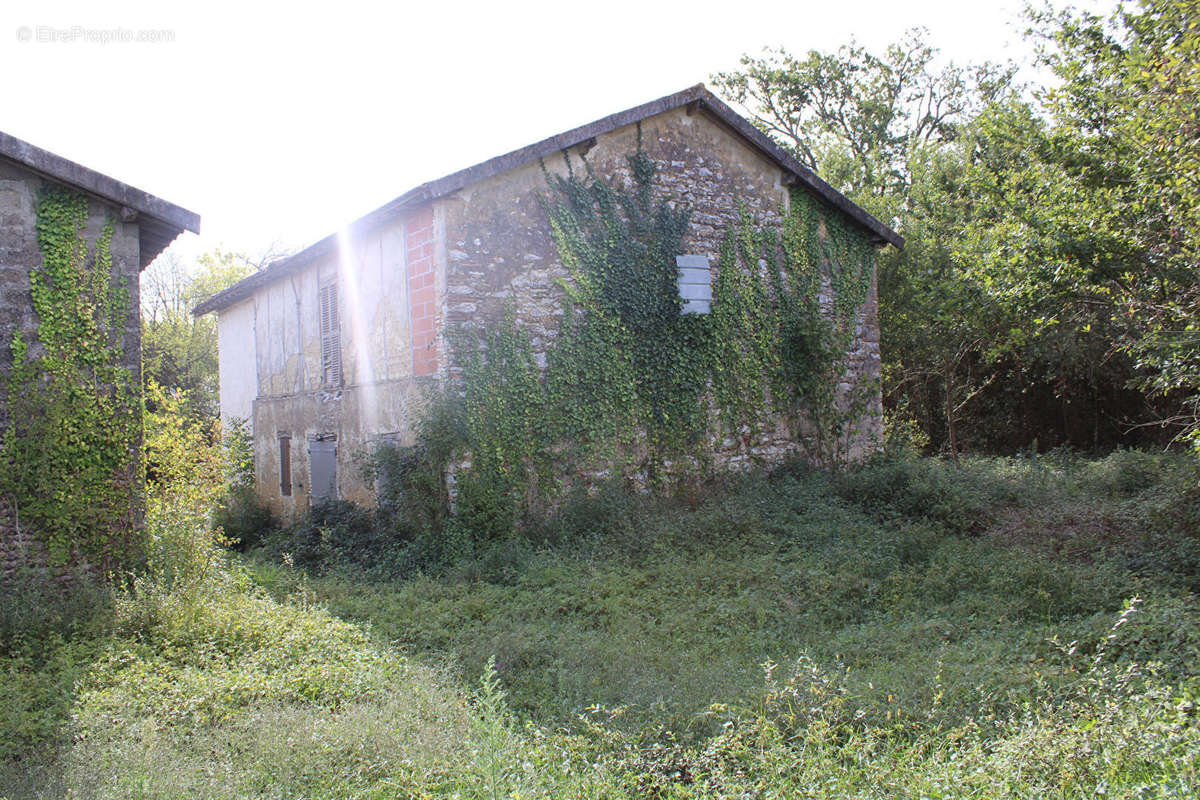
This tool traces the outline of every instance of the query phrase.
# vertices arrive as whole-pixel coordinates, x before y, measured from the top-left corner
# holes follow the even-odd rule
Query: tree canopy
[[[879,276],[886,401],[892,414],[913,416],[934,442],[956,453],[961,447],[1006,450],[1061,444],[1089,447],[1197,438],[1200,338],[1198,331],[1197,232],[1200,227],[1200,1],[1145,0],[1121,5],[1109,18],[1076,11],[1031,11],[1029,34],[1053,85],[1018,83],[1013,65],[944,63],[919,29],[878,55],[852,44],[829,53],[813,51],[801,58],[779,50],[743,59],[739,70],[713,76],[719,92],[746,109],[757,124],[854,200],[904,233],[908,247],[881,258]]]
[[[218,378],[218,352],[216,322],[212,316],[194,317],[191,311],[199,302],[254,272],[257,267],[243,255],[218,249],[201,256],[192,267],[169,254],[155,261],[143,274],[141,284],[143,366],[145,378],[170,391],[179,391],[184,395],[187,415],[197,419],[214,418],[219,414]]]

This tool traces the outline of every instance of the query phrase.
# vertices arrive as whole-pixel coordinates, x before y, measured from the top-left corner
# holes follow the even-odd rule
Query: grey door
[[[308,447],[310,474],[310,496],[313,503],[318,503],[337,498],[337,484],[336,467],[337,443],[335,439],[309,441]]]

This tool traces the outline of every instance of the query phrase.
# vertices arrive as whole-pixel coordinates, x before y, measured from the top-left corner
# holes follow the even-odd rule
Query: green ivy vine
[[[837,389],[873,275],[875,247],[867,236],[804,190],[793,189],[782,229],[756,226],[748,214],[725,234],[715,270],[711,314],[682,314],[675,256],[681,253],[691,211],[653,191],[656,165],[640,148],[626,160],[632,185],[627,189],[597,177],[585,159],[581,175],[568,157],[566,177],[543,170],[550,190],[541,201],[569,281],[561,281],[564,312],[557,336],[540,365],[514,308],[486,331],[460,330],[450,337],[461,368],[465,421],[461,448],[470,458],[457,475],[459,517],[484,536],[505,535],[561,492],[575,476],[633,477],[662,489],[672,477],[708,468],[714,447],[731,438],[748,443],[768,427],[785,419],[815,461],[836,466],[847,425],[862,414],[871,387],[860,387],[858,399],[839,397]]]
[[[81,234],[88,218],[88,198],[65,189],[49,188],[39,195],[36,216],[37,242],[43,258],[41,266],[29,272],[32,307],[37,316],[36,342],[27,342],[18,330],[10,345],[14,363],[8,377],[9,422],[0,449],[0,492],[16,511],[19,525],[44,544],[53,564],[85,563],[105,571],[138,555],[139,497],[143,484],[139,454],[142,420],[141,392],[133,374],[124,366],[130,295],[125,279],[114,271],[111,251],[114,223],[108,219],[96,239],[94,254]]]

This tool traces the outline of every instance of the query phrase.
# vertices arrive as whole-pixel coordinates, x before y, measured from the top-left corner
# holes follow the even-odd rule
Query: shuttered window
[[[683,302],[682,314],[710,314],[712,297],[712,277],[708,257],[700,255],[677,255],[676,260],[678,271],[678,293]]]
[[[279,441],[280,463],[280,490],[282,496],[291,496],[292,492],[290,438],[290,434],[279,434]]]
[[[320,315],[320,330],[322,354],[322,384],[327,387],[340,387],[342,383],[342,376],[340,334],[338,312],[338,295],[336,281],[320,287],[319,293]]]
[[[337,447],[336,434],[326,433],[310,439],[308,443],[310,498],[315,504],[337,499]]]

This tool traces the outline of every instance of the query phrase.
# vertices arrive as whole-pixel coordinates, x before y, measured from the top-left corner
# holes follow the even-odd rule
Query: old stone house
[[[111,255],[109,286],[120,286],[125,306],[114,311],[123,322],[117,338],[120,350],[113,355],[132,389],[140,398],[141,356],[138,287],[140,272],[184,231],[199,232],[199,217],[192,212],[9,135],[0,132],[0,447],[10,426],[10,390],[8,378],[14,366],[13,344],[18,335],[28,346],[29,359],[41,355],[39,336],[40,321],[31,289],[31,274],[43,268],[45,256],[39,244],[39,208],[49,191],[59,191],[76,200],[77,217],[68,222],[87,252],[88,263],[95,264],[99,240],[106,240],[106,256]],[[19,529],[16,498],[0,497],[0,555],[9,560],[25,545],[13,540]],[[142,502],[139,491],[128,495],[135,507]],[[135,520],[142,515],[137,507],[129,509],[128,517]],[[130,423],[136,437],[140,427],[140,417]],[[137,414],[138,402],[131,403],[129,413]],[[136,446],[128,457],[137,460]]]
[[[551,232],[543,200],[548,177],[585,162],[598,177],[628,181],[628,155],[640,146],[657,167],[657,190],[691,210],[678,261],[683,312],[707,312],[712,301],[711,281],[727,229],[747,220],[778,229],[797,189],[816,199],[825,215],[837,215],[874,247],[903,244],[897,234],[845,198],[700,85],[610,116],[414,188],[348,226],[203,302],[194,313],[218,312],[221,416],[245,419],[252,425],[259,494],[286,517],[323,498],[368,499],[354,459],[374,439],[412,442],[414,422],[421,406],[422,388],[453,377],[459,366],[450,333],[461,326],[489,326],[513,310],[542,364],[563,316],[561,279],[570,279]],[[879,434],[879,354],[873,269],[868,293],[858,310],[844,380],[847,387],[862,385],[871,394],[853,433],[859,453]],[[776,458],[797,448],[782,425],[752,440],[715,442],[718,459],[728,464],[754,457]]]

